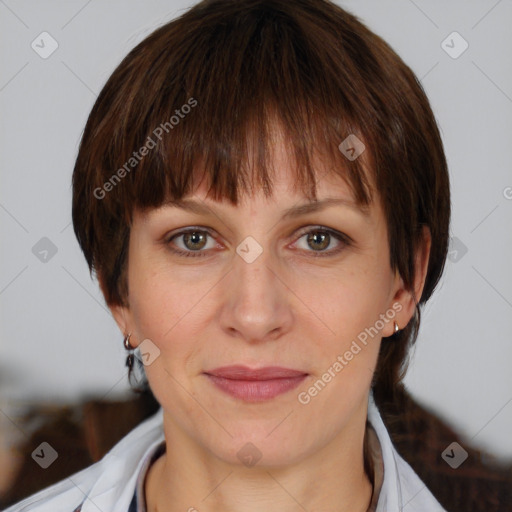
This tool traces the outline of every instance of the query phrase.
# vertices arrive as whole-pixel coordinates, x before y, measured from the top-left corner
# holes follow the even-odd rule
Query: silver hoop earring
[[[134,356],[133,351],[135,348],[130,344],[129,340],[131,336],[131,332],[130,334],[126,335],[123,341],[123,344],[126,350],[130,351],[130,352],[127,356],[125,365],[131,370],[133,368],[134,362]]]
[[[398,325],[396,321],[394,321],[394,334],[398,333],[399,331],[400,330]]]
[[[129,333],[129,334],[125,336],[123,343],[126,350],[134,350],[135,348],[130,344],[129,340],[131,336],[131,333]]]

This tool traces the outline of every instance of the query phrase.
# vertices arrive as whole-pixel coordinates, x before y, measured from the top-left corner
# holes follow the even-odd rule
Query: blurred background
[[[151,410],[125,407],[122,414],[104,413],[99,404],[130,403],[135,397],[128,384],[122,336],[108,311],[96,281],[92,280],[71,226],[71,176],[80,138],[88,115],[101,88],[121,59],[145,36],[195,3],[181,0],[40,1],[0,0],[0,153],[2,157],[0,199],[1,258],[0,263],[0,496],[11,488],[30,452],[48,437],[34,440],[31,435],[49,414],[68,425],[79,424],[81,431],[69,430],[69,439],[79,439],[81,448],[93,461]],[[415,72],[429,97],[442,133],[451,174],[453,209],[450,252],[443,279],[423,314],[420,333],[405,382],[416,399],[434,410],[470,443],[500,459],[512,457],[512,373],[509,366],[512,360],[512,102],[512,2],[504,0],[350,0],[337,2],[382,36]],[[98,431],[115,416],[119,425],[102,447]],[[39,408],[30,421],[22,419],[35,407]],[[66,471],[78,469],[71,464]]]

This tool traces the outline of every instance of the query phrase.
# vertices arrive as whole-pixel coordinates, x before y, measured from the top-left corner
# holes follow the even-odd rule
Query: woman
[[[398,401],[409,348],[415,341],[420,321],[420,308],[430,297],[442,273],[447,251],[450,213],[449,181],[442,143],[430,105],[416,77],[386,43],[340,7],[323,0],[206,0],[151,34],[126,56],[102,90],[87,121],[73,175],[73,220],[76,236],[123,336],[130,368],[139,362],[162,409],[130,433],[98,463],[8,509],[43,511],[248,511],[252,510],[393,511],[445,511],[409,464],[396,452],[379,411]]]

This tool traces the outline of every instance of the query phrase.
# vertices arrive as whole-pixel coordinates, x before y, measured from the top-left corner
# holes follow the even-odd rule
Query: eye
[[[196,257],[206,256],[208,253],[205,251],[201,251],[207,246],[207,238],[212,236],[208,230],[196,228],[191,228],[176,234],[167,239],[166,243],[172,246],[171,242],[174,243],[174,240],[180,240],[185,248],[180,248],[178,244],[178,249],[170,247],[172,251],[180,255],[187,257],[191,256]]]
[[[351,245],[351,239],[347,235],[324,227],[318,226],[319,227],[309,228],[305,231],[299,234],[299,239],[297,243],[302,239],[305,239],[306,248],[304,250],[308,252],[316,253],[318,254],[311,254],[315,257],[333,256],[342,251],[344,247]],[[337,245],[334,249],[326,250],[331,244],[333,241],[337,241]],[[313,249],[312,251],[307,249],[309,247]]]
[[[339,253],[347,246],[351,245],[352,241],[347,235],[325,227],[319,226],[313,228],[309,228],[299,233],[299,239],[295,243],[300,245],[299,242],[305,238],[305,247],[299,247],[300,249],[310,253],[314,257],[333,256]],[[210,247],[208,247],[208,239],[213,237],[212,233],[206,229],[193,227],[175,234],[167,238],[165,243],[170,246],[171,251],[181,256],[190,257],[199,257],[208,256],[209,249],[213,249],[216,245],[214,241],[210,241]],[[335,242],[336,247],[326,251],[326,249]]]

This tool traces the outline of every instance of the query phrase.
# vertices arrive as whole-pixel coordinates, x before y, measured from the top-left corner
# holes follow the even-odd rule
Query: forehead
[[[237,207],[241,209],[250,208],[250,204],[256,207],[264,205],[281,210],[289,209],[292,204],[304,204],[322,201],[328,198],[341,200],[348,205],[360,209],[365,212],[369,211],[369,207],[364,205],[358,205],[351,187],[344,178],[328,172],[322,169],[315,170],[315,192],[310,194],[300,185],[290,167],[280,162],[280,166],[276,164],[271,175],[272,189],[267,195],[263,188],[256,185],[246,192],[240,194]],[[215,201],[204,178],[197,186],[192,193],[183,199],[194,198],[205,202]]]
[[[253,185],[244,193],[240,193],[236,206],[224,198],[216,199],[209,182],[210,175],[202,169],[196,169],[193,191],[180,198],[167,198],[161,206],[142,212],[143,220],[147,220],[155,214],[170,207],[201,215],[210,215],[212,207],[226,208],[231,214],[237,208],[242,215],[278,215],[280,219],[285,220],[322,210],[332,206],[340,206],[353,213],[363,216],[366,222],[370,222],[375,215],[379,216],[380,203],[377,194],[372,194],[373,200],[368,204],[357,203],[352,187],[339,169],[333,169],[332,164],[322,163],[319,159],[314,165],[315,187],[315,194],[308,194],[298,182],[294,168],[294,159],[281,140],[273,145],[270,174],[271,190],[267,195],[261,186]]]
[[[296,168],[295,148],[290,144],[282,125],[279,121],[275,120],[269,123],[270,128],[269,137],[270,142],[269,151],[268,169],[272,184],[271,197],[278,202],[280,198],[295,196],[310,200],[335,194],[349,201],[356,202],[354,191],[347,177],[347,170],[339,161],[333,162],[324,154],[319,151],[313,151],[311,155],[315,186],[315,193],[310,194],[305,184],[301,184]],[[240,195],[244,200],[264,195],[264,190],[255,181],[254,176],[259,173],[255,172],[256,150],[254,144],[248,144],[248,151],[246,159],[246,164],[252,172],[248,172],[252,179],[251,185],[246,192],[240,190]],[[202,172],[197,169],[196,174],[195,186],[193,194],[204,199],[210,197],[206,177],[210,173]],[[367,155],[363,154],[358,158],[362,164],[364,174],[373,191],[373,175],[366,160]],[[371,203],[373,192],[368,195]]]

